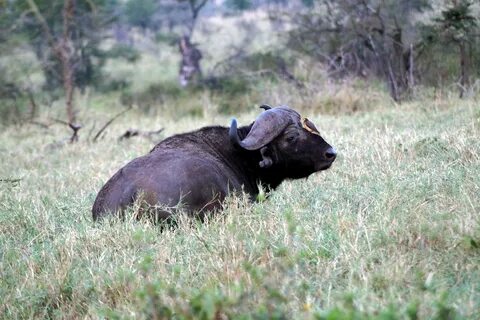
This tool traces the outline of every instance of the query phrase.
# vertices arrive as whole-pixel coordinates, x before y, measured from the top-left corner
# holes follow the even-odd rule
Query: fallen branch
[[[129,106],[128,108],[122,111],[114,116],[108,121],[105,124],[97,133],[94,137],[92,141],[94,142],[98,141],[97,140],[100,136],[111,123],[119,117],[132,109],[132,106]]]
[[[43,123],[39,121],[34,120],[30,120],[29,122],[28,120],[28,123],[39,126],[40,127],[45,129],[49,129],[52,124],[50,123]]]
[[[56,118],[50,118],[50,120],[51,120],[58,123],[63,124],[67,126],[69,126],[69,123],[66,121]]]
[[[135,129],[128,129],[124,134],[119,137],[119,140],[122,140],[131,138],[136,136],[140,136],[148,138],[150,138],[154,135],[159,134],[165,129],[161,128],[159,130],[153,131],[143,131]]]
[[[82,127],[82,125],[73,123],[70,123],[60,119],[55,118],[51,118],[51,120],[55,121],[55,122],[63,124],[67,126],[71,129],[73,130],[72,136],[69,138],[69,142],[71,143],[79,141],[78,140],[78,132]]]
[[[94,120],[92,125],[89,131],[88,130],[87,141],[90,141],[91,139],[91,137],[93,133],[96,128],[96,120]]]
[[[15,184],[20,182],[21,180],[22,182],[22,178],[3,178],[5,179],[0,179],[0,182],[10,183]]]
[[[69,127],[73,130],[73,133],[70,139],[70,143],[72,143],[78,141],[78,132],[82,127],[81,125],[77,124],[69,123]]]
[[[33,94],[31,90],[29,89],[27,89],[27,94],[30,104],[30,112],[29,119],[32,120],[34,119],[37,113],[38,107]]]

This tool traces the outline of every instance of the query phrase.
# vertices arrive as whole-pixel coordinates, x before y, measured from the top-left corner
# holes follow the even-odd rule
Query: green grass
[[[129,113],[109,127],[105,138],[94,144],[85,139],[96,118],[96,129],[109,118],[87,102],[80,116],[86,124],[79,143],[72,145],[58,142],[70,132],[59,124],[46,129],[31,125],[4,127],[0,133],[0,179],[22,179],[17,182],[0,181],[0,314],[2,318],[99,318],[254,319],[450,319],[477,319],[480,306],[480,110],[477,101],[446,98],[392,106],[386,99],[375,111],[322,116],[304,108],[304,115],[314,120],[325,138],[339,149],[340,155],[333,168],[304,180],[287,182],[262,202],[252,203],[240,198],[228,199],[224,210],[203,225],[181,216],[178,229],[163,231],[147,222],[121,221],[93,224],[90,211],[97,191],[115,171],[130,160],[149,151],[154,143],[142,138],[119,142],[116,138],[130,127],[152,130],[165,127],[165,136],[211,124],[227,125],[229,117],[209,111],[198,117],[167,118],[160,114],[147,117],[136,111]],[[238,114],[241,125],[251,121],[259,111]]]

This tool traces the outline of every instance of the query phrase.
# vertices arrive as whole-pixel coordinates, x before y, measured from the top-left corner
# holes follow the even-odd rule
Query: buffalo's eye
[[[296,133],[285,134],[285,139],[288,143],[292,143],[292,142],[296,141],[296,140],[298,136],[298,134]]]

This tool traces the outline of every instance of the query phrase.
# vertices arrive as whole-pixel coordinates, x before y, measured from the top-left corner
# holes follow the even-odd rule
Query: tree
[[[332,74],[341,75],[347,73],[352,73],[363,76],[371,74],[384,78],[388,84],[391,97],[398,102],[412,84],[413,53],[418,44],[418,38],[415,34],[415,26],[412,22],[411,16],[429,8],[428,2],[423,0],[390,1],[374,0],[321,0],[313,8],[309,8],[300,13],[286,14],[293,26],[288,37],[288,47],[315,57],[329,66]]]
[[[177,42],[181,58],[181,62],[179,70],[179,81],[182,86],[186,86],[194,79],[201,79],[200,59],[202,58],[202,54],[196,45],[191,41],[200,12],[207,4],[209,0],[165,0],[161,1],[149,0],[129,0],[125,6],[125,15],[130,26],[138,26],[145,30],[149,29],[162,36],[157,38],[168,39],[170,43]]]
[[[200,65],[200,61],[202,57],[202,53],[193,42],[192,44],[191,40],[199,14],[202,9],[207,3],[208,0],[177,0],[181,3],[188,3],[190,9],[191,15],[190,23],[188,25],[188,32],[183,35],[178,41],[180,53],[182,57],[179,72],[179,81],[182,86],[187,86],[192,79],[201,79],[202,75]]]
[[[138,26],[145,30],[146,29],[155,27],[153,23],[155,13],[158,8],[157,1],[153,0],[129,0],[125,5],[125,13],[128,23],[133,26]]]
[[[191,38],[194,31],[197,20],[199,14],[202,9],[207,4],[208,0],[178,0],[178,2],[183,3],[187,3],[189,7],[191,15],[191,19],[188,28],[188,37]]]
[[[71,28],[75,13],[73,0],[65,0],[62,12],[62,23],[63,23],[61,36],[54,35],[44,16],[43,16],[34,0],[27,0],[30,9],[40,26],[52,53],[61,66],[61,76],[65,93],[65,99],[68,123],[74,132],[72,136],[72,142],[77,139],[77,132],[80,126],[76,124],[76,117],[73,104],[74,84],[74,73],[72,61],[72,39]]]
[[[45,91],[53,94],[62,88],[65,100],[67,119],[66,123],[74,130],[72,141],[77,138],[76,133],[80,127],[77,123],[74,101],[74,93],[76,89],[83,90],[86,86],[101,82],[101,67],[110,56],[111,50],[101,49],[101,44],[105,37],[107,28],[115,18],[115,8],[116,0],[18,0],[6,2],[0,16],[0,26],[9,26],[10,35],[2,33],[4,37],[13,38],[13,33],[21,45],[29,44],[41,65],[45,78]],[[116,57],[121,53],[116,48],[112,48]]]
[[[202,74],[200,66],[200,60],[202,59],[202,55],[199,49],[195,45],[190,42],[190,37],[186,36],[181,37],[179,41],[179,49],[182,56],[179,72],[179,79],[180,85],[184,87],[188,85],[192,80],[195,76],[202,77]]]
[[[460,97],[464,96],[466,90],[469,85],[469,66],[468,51],[471,50],[470,44],[473,42],[477,28],[477,18],[473,15],[470,1],[466,0],[461,0],[459,1],[453,1],[452,5],[441,12],[441,17],[435,19],[435,24],[433,27],[439,39],[447,44],[453,43],[458,49],[459,68],[460,72],[459,79]]]
[[[252,7],[252,1],[250,0],[227,0],[226,2],[226,6],[232,9],[237,11],[241,11],[249,9]]]

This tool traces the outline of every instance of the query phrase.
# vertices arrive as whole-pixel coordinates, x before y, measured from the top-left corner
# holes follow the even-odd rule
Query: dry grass
[[[9,127],[0,132],[0,179],[22,179],[18,182],[0,181],[0,313],[3,318],[158,318],[162,317],[216,319],[224,317],[315,319],[329,314],[332,319],[379,317],[384,319],[405,318],[414,313],[420,318],[476,318],[480,307],[480,200],[480,110],[476,101],[432,100],[395,106],[386,100],[376,110],[342,115],[321,115],[305,109],[304,114],[315,121],[326,139],[338,148],[340,155],[332,169],[315,175],[306,180],[287,182],[264,201],[253,203],[237,198],[228,200],[225,209],[207,223],[197,224],[182,216],[178,229],[162,231],[146,222],[127,221],[93,224],[90,209],[98,189],[118,168],[133,158],[149,151],[154,143],[143,138],[120,142],[115,138],[130,127],[152,130],[165,127],[165,135],[191,130],[207,124],[228,124],[229,117],[216,114],[213,108],[198,118],[188,117],[172,120],[163,116],[145,117],[134,111],[109,127],[106,137],[96,144],[83,141],[73,145],[55,143],[70,132],[61,126],[53,126],[47,130],[35,126]],[[85,105],[82,117],[90,126],[95,118],[108,118]],[[259,112],[252,108],[238,120],[245,125]]]

